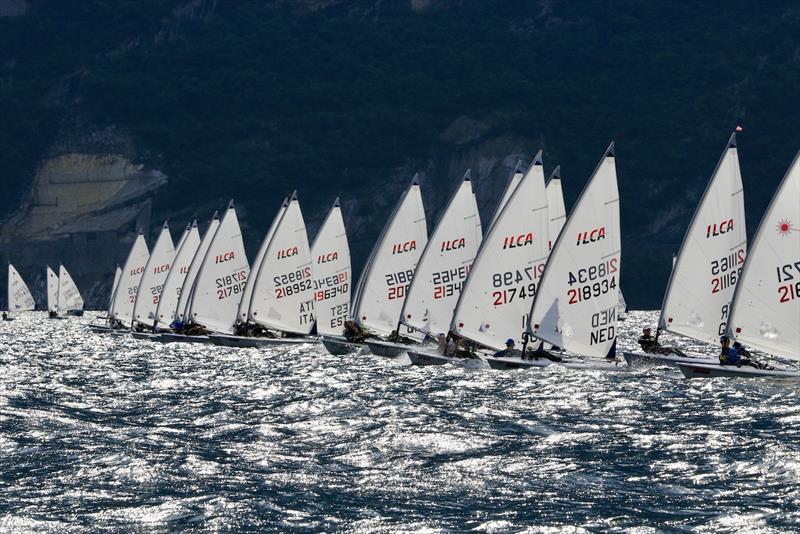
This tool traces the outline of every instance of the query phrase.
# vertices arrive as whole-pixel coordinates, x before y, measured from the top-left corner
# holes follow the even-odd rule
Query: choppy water
[[[84,327],[91,317],[54,321],[34,312],[0,325],[0,531],[198,530],[489,531],[607,531],[698,530],[702,532],[800,530],[800,386],[725,379],[687,381],[674,370],[655,369],[618,373],[576,371],[557,368],[521,371],[470,370],[448,366],[417,368],[372,356],[335,357],[310,344],[286,350],[231,349],[189,344],[167,345],[93,334]],[[654,313],[634,313],[624,325],[631,337]]]

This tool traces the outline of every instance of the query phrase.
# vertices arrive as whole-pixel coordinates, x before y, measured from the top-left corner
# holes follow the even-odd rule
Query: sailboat
[[[47,304],[48,314],[50,318],[58,318],[58,305],[59,283],[58,275],[49,266],[46,266]]]
[[[140,281],[144,272],[145,267],[150,255],[142,230],[140,230],[132,246],[125,263],[119,280],[114,291],[110,313],[109,325],[111,330],[122,331],[117,333],[124,333],[129,331],[133,320],[133,309],[136,301]]]
[[[115,292],[121,277],[121,269],[119,265],[116,265],[115,271],[108,302],[107,307],[105,311],[106,315],[104,316],[96,316],[92,323],[88,324],[89,329],[96,332],[106,332],[111,330],[110,323],[113,300]],[[100,323],[94,322],[100,320]]]
[[[718,346],[720,337],[725,333],[735,286],[745,259],[747,244],[743,190],[735,134],[733,132],[715,169],[687,230],[673,267],[662,304],[656,340],[661,332],[674,333],[702,343]],[[662,353],[624,353],[625,358],[630,365],[653,364],[674,365],[682,361],[715,363],[718,358],[690,354],[666,347]]]
[[[169,329],[175,318],[183,285],[190,268],[193,259],[200,245],[201,241],[196,220],[188,225],[176,249],[175,258],[163,284],[158,302],[152,327],[153,332],[159,332]]]
[[[476,353],[488,355],[504,347],[507,339],[518,339],[525,328],[525,321],[549,253],[548,233],[550,222],[541,151],[539,151],[485,236],[455,308],[450,327],[451,336],[469,341]],[[427,363],[441,363],[456,359],[429,355]]]
[[[9,262],[8,271],[7,299],[8,312],[30,311],[35,309],[35,302],[31,293],[24,281],[16,269]],[[14,319],[8,313],[3,312],[3,320],[10,320]]]
[[[617,313],[617,317],[618,321],[624,321],[626,316],[628,307],[622,291],[620,287],[618,294]]]
[[[243,326],[239,315],[240,332],[247,335],[214,334],[210,336],[214,343],[227,346],[252,347],[292,343],[306,343],[312,340],[308,336],[314,326],[313,277],[311,254],[304,220],[296,191],[286,206],[281,208],[280,219],[268,235],[269,239],[257,272],[252,273],[252,293],[247,314],[247,322]],[[244,303],[239,303],[240,314],[244,308]]]
[[[328,351],[333,354],[344,354],[355,352],[360,347],[347,341],[345,337],[345,323],[350,315],[350,301],[352,281],[350,250],[339,199],[337,198],[315,238],[311,248],[311,256],[314,263],[313,269],[314,283],[314,305],[316,317],[317,333]]]
[[[73,279],[63,264],[59,264],[59,269],[57,299],[57,307],[58,313],[62,313],[67,315],[82,316],[83,314],[84,301]]]
[[[178,341],[209,342],[208,333],[233,333],[240,300],[250,270],[234,204],[231,200],[225,214],[219,224],[199,267],[192,289],[181,330],[175,334],[162,334],[161,338],[166,341]]]
[[[353,319],[356,325],[366,333],[373,354],[393,356],[397,354],[396,344],[388,339],[400,335],[421,341],[424,336],[406,329],[398,333],[398,320],[407,291],[422,251],[427,243],[427,227],[418,176],[415,175],[388,220],[372,251],[359,281],[353,301]]]
[[[613,142],[611,143],[579,197],[551,251],[534,296],[527,322],[526,337],[536,339],[562,349],[564,354],[571,354],[585,359],[558,357],[560,365],[577,368],[614,369],[619,362],[607,358],[614,354],[617,328],[616,309],[618,298],[618,285],[621,266],[619,203]],[[521,355],[485,358],[491,366],[497,368],[541,367],[553,364],[554,355],[540,346],[539,350],[527,354],[525,341]]]
[[[438,336],[443,337],[448,330],[456,303],[480,245],[482,237],[480,218],[470,175],[468,170],[455,191],[430,237],[420,257],[399,318],[400,323],[432,339]],[[414,364],[413,353],[416,347],[403,346]]]
[[[174,260],[175,250],[167,221],[165,221],[145,266],[144,272],[140,281],[138,293],[133,312],[132,328],[135,332],[135,338],[146,338],[155,334],[146,331],[151,329],[164,283]]]
[[[726,330],[728,336],[745,345],[774,357],[800,361],[800,152],[798,152],[771,201],[756,232],[748,255],[744,262],[730,307]],[[681,362],[677,365],[686,377],[751,377],[787,379],[800,379],[800,373],[795,369],[758,369],[751,367],[722,366],[718,363]]]

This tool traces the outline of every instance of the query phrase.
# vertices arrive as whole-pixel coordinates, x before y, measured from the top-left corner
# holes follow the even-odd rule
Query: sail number
[[[388,288],[388,299],[391,300],[404,298],[409,284],[413,278],[414,270],[409,268],[408,270],[386,274],[385,278]]]
[[[216,279],[217,297],[219,301],[227,298],[232,295],[237,295],[243,291],[247,278],[247,271],[241,270],[226,276],[222,277]]]
[[[163,287],[162,285],[159,285],[155,286],[151,286],[150,289],[151,297],[153,305],[154,304],[158,304],[159,302]]]
[[[471,265],[463,265],[460,267],[433,273],[432,278],[432,282],[434,285],[433,299],[438,299],[445,298],[459,294],[463,287],[464,282],[470,270]]]
[[[595,298],[605,294],[612,290],[616,290],[617,286],[615,276],[612,276],[611,279],[603,279],[588,285],[586,285],[568,290],[567,294],[569,298],[569,304],[575,304]]]
[[[711,293],[714,294],[734,286],[741,272],[741,266],[744,262],[745,256],[745,250],[741,248],[719,259],[712,261],[710,265],[712,278],[711,281]]]
[[[314,295],[313,300],[318,302],[334,298],[339,295],[344,295],[348,293],[349,289],[349,285],[348,281],[349,275],[348,271],[344,271],[321,279],[314,280]]]
[[[800,298],[800,281],[794,282],[793,281],[800,279],[800,261],[780,266],[776,268],[778,282],[783,285],[778,286],[779,302],[783,303]],[[790,281],[794,283],[784,284],[782,283]]]
[[[516,300],[533,298],[536,292],[536,285],[535,280],[540,278],[544,270],[545,263],[540,263],[535,265],[529,266],[522,270],[508,271],[500,273],[493,273],[492,278],[492,286],[499,289],[494,291],[491,295],[493,306],[500,306],[511,303]]]
[[[593,265],[587,268],[583,268],[579,269],[574,273],[570,271],[568,274],[568,284],[571,286],[576,283],[583,284],[599,279],[605,278],[608,275],[618,272],[618,258],[612,258],[597,265]]]
[[[276,299],[280,299],[301,293],[312,289],[311,270],[310,266],[305,267],[282,275],[277,275],[273,277],[273,282],[275,286],[275,295]]]

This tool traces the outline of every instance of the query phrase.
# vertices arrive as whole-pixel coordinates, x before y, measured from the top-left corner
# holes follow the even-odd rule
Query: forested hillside
[[[352,240],[354,267],[359,270],[398,193],[416,170],[423,172],[428,213],[434,217],[465,168],[472,165],[487,216],[517,155],[531,156],[542,147],[547,170],[560,163],[569,207],[611,139],[616,141],[624,236],[622,288],[633,307],[657,308],[668,275],[671,253],[677,249],[695,204],[735,125],[744,126],[739,143],[750,233],[800,144],[800,6],[791,2],[721,2],[662,3],[615,0],[567,1],[369,0],[240,1],[194,0],[0,0],[0,218],[13,213],[25,198],[40,162],[63,143],[90,144],[95,133],[112,127],[130,137],[136,160],[163,171],[170,179],[155,198],[153,226],[169,214],[179,228],[193,215],[204,219],[232,197],[243,210],[248,247],[253,251],[284,195],[297,188],[310,229],[315,229],[335,196],[341,195]]]

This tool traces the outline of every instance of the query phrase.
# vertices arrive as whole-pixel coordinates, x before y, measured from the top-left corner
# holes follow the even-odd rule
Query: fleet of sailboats
[[[506,368],[532,368],[556,365],[580,369],[620,370],[626,367],[616,353],[618,326],[627,309],[620,285],[622,264],[619,197],[613,142],[607,149],[567,217],[559,166],[546,182],[541,150],[527,168],[518,162],[487,225],[482,226],[469,170],[460,180],[429,237],[419,178],[415,175],[389,217],[370,254],[357,285],[353,286],[350,250],[341,205],[337,197],[311,243],[296,191],[282,202],[251,265],[247,257],[233,200],[221,217],[214,213],[202,237],[196,220],[187,225],[175,246],[166,221],[150,251],[140,230],[122,267],[117,266],[104,324],[90,325],[97,331],[161,341],[192,341],[236,347],[258,347],[321,341],[332,355],[367,350],[382,357],[407,354],[412,364],[435,365],[450,363]],[[800,378],[800,372],[784,365],[731,366],[726,361],[658,344],[661,334],[674,334],[710,346],[728,337],[777,361],[800,360],[800,155],[796,156],[774,196],[748,251],[741,172],[734,133],[728,142],[692,218],[674,263],[661,308],[657,335],[645,353],[625,352],[628,365],[645,363],[676,366],[688,377],[745,377]],[[45,269],[47,309],[51,317],[83,313],[83,298],[65,266]],[[35,306],[33,297],[17,271],[8,264],[8,319]]]

